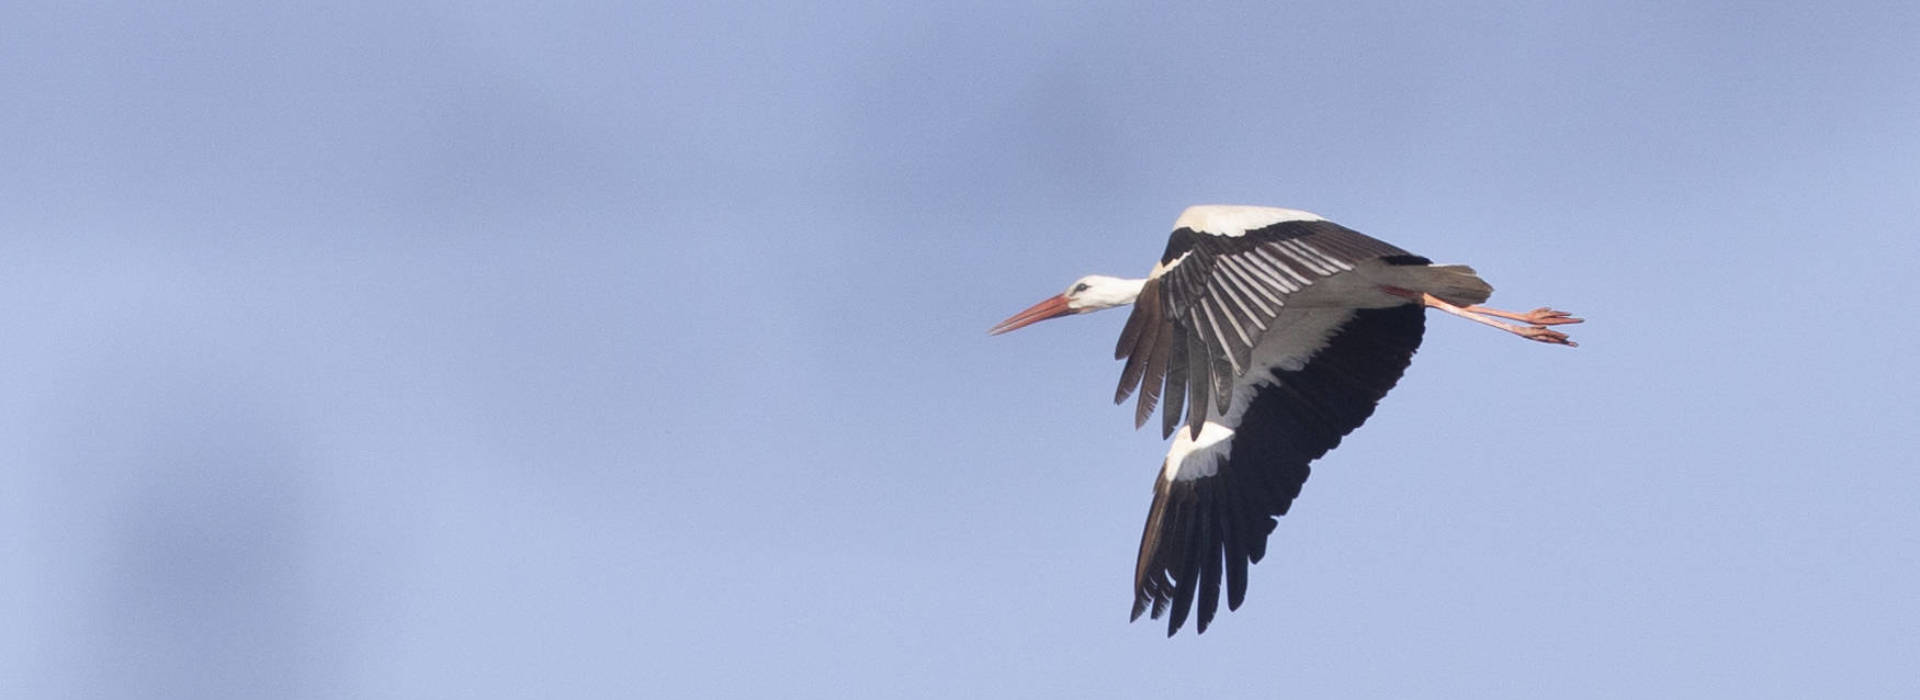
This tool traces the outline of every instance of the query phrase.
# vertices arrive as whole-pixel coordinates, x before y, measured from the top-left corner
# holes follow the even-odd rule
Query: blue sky
[[[1920,258],[1920,9],[1909,3],[1262,3],[1167,6],[615,3],[260,5],[25,2],[0,10],[0,502],[0,680],[8,697],[1056,697],[1074,695],[1497,697],[1903,697],[1920,693],[1920,522],[1911,265]],[[1247,604],[1199,637],[1126,622],[1134,550],[1163,444],[1109,402],[1120,313],[1065,320],[990,339],[986,327],[1086,273],[1145,274],[1180,208],[1205,201],[1306,208],[1439,260],[1473,263],[1513,309],[1552,304],[1590,318],[1568,351],[1436,317],[1414,366],[1372,420],[1318,467],[1253,574]]]

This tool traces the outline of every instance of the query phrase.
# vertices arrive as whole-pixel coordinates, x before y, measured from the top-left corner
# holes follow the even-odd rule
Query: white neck
[[[1127,279],[1095,275],[1083,278],[1078,282],[1087,284],[1086,290],[1068,294],[1069,307],[1077,312],[1082,313],[1135,303],[1147,279]]]

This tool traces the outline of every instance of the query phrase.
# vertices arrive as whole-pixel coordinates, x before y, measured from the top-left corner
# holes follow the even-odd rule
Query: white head
[[[1141,279],[1126,279],[1100,275],[1090,275],[1078,279],[1059,295],[1047,299],[1007,319],[988,331],[994,336],[1043,320],[1095,311],[1134,303],[1147,280]]]

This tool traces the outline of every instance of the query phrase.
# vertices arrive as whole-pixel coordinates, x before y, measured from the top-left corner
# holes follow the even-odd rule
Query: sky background
[[[1913,697],[1920,692],[1920,486],[1913,266],[1920,258],[1920,6],[1913,3],[1217,3],[1199,7],[1008,3],[952,8],[870,4],[26,2],[0,5],[0,582],[0,695],[17,698],[926,697]],[[1126,621],[1135,548],[1164,444],[1111,403],[1120,312],[1058,321],[990,339],[985,328],[1087,273],[1145,274],[1181,208],[1206,201],[1307,208],[1437,260],[1473,263],[1497,288],[1495,305],[1575,310],[1577,349],[1544,346],[1437,316],[1410,371],[1372,420],[1323,461],[1253,572],[1247,604],[1199,637]]]

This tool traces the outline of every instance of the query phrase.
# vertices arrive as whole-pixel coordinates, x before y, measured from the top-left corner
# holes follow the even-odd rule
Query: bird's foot
[[[1544,326],[1581,323],[1584,319],[1571,316],[1569,312],[1553,309],[1549,307],[1541,307],[1520,315],[1518,319],[1533,324]]]
[[[1567,334],[1539,325],[1527,327],[1517,327],[1510,329],[1515,333],[1523,337],[1540,342],[1574,347],[1578,347],[1577,343],[1571,340]],[[1574,319],[1570,321],[1559,321],[1563,323],[1577,323],[1581,319]]]

